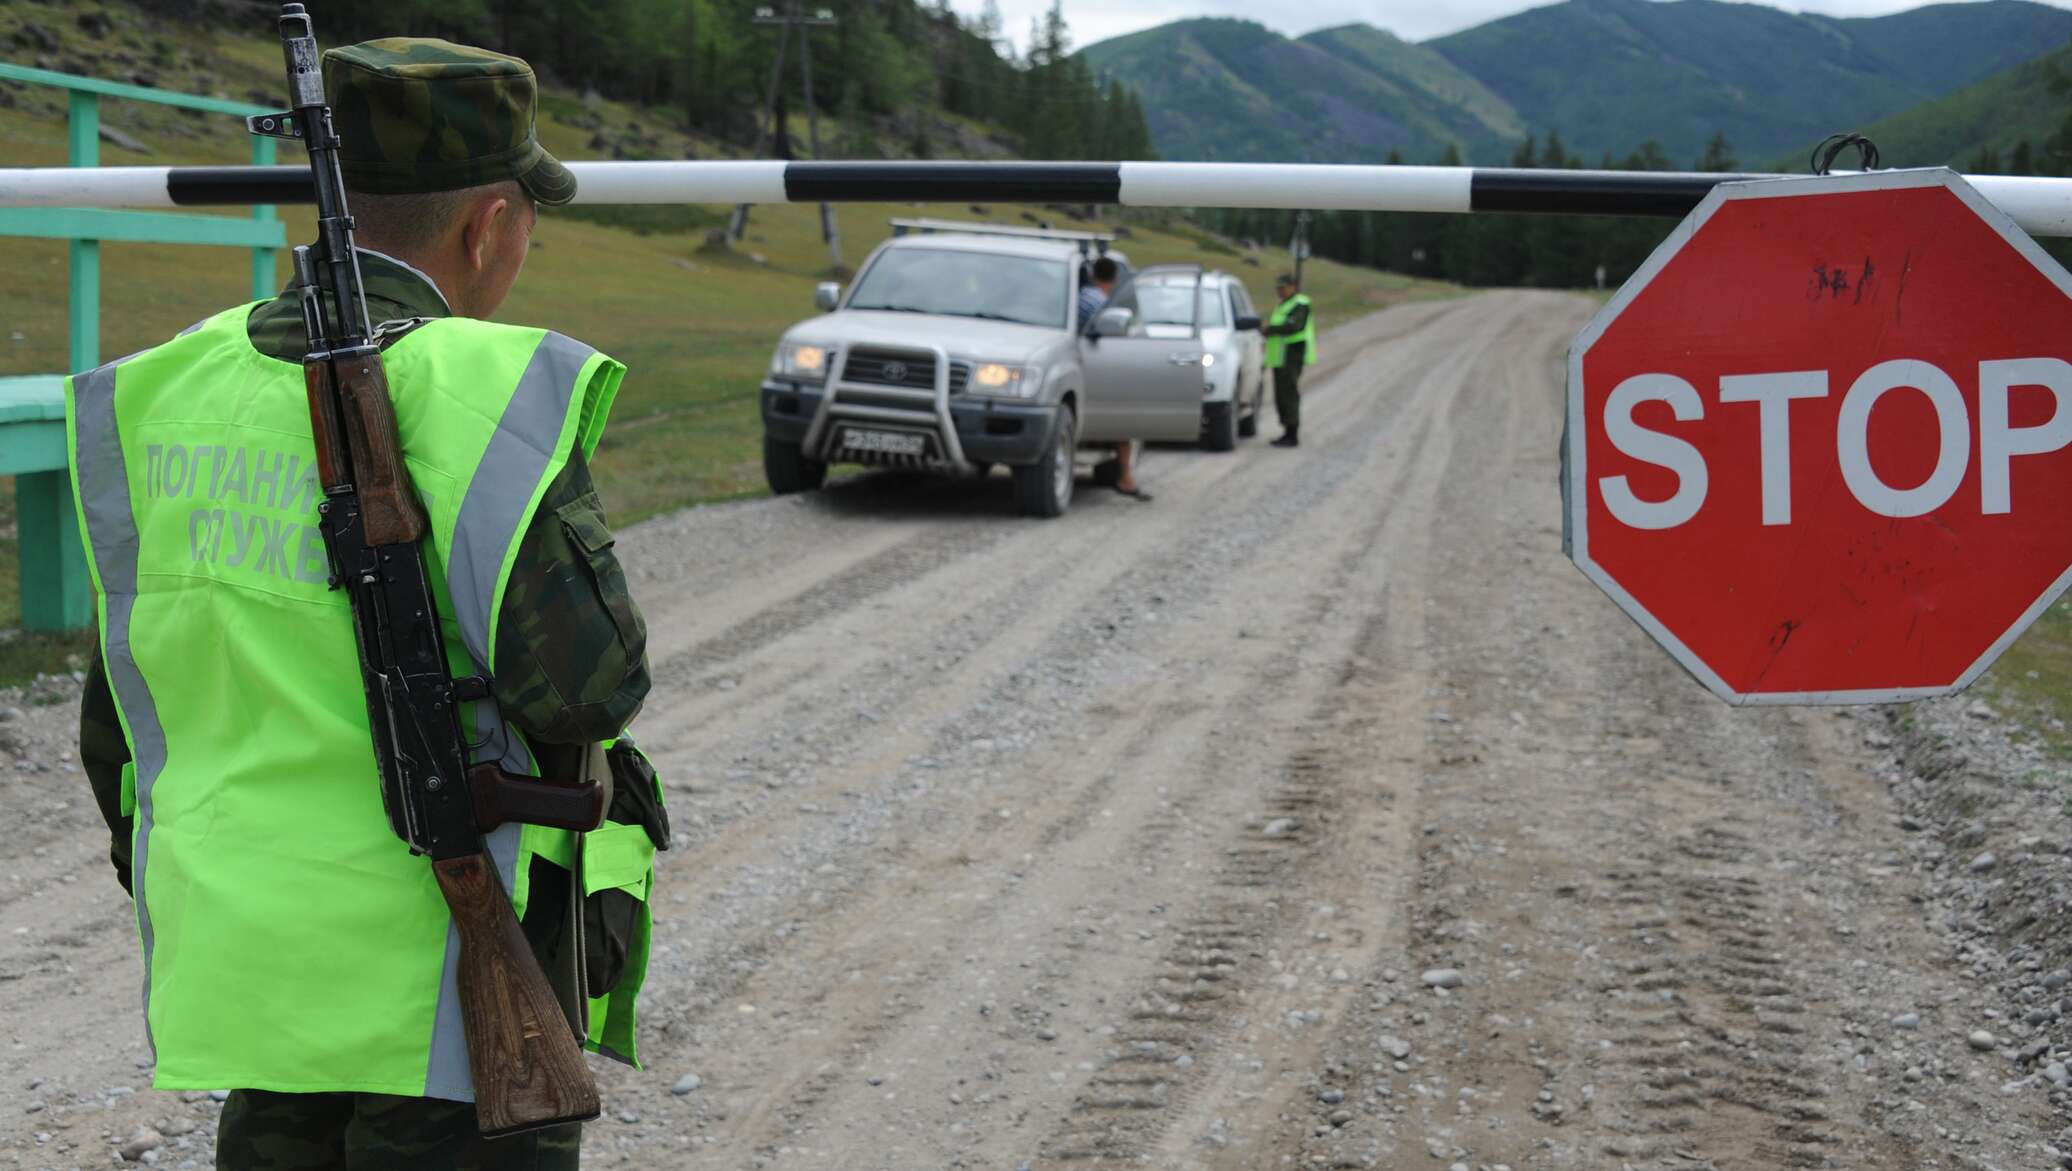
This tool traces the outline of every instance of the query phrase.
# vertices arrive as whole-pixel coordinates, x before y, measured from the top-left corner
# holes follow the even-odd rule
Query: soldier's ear
[[[510,200],[501,194],[480,199],[471,206],[462,223],[462,242],[468,264],[474,272],[483,272],[490,262],[491,254],[503,217],[514,214]]]

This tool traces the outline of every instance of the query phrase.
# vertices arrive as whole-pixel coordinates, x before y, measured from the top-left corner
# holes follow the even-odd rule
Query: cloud
[[[1449,33],[1539,5],[1523,0],[1311,0],[1292,12],[1285,6],[1239,0],[1161,0],[1123,5],[1104,0],[1065,0],[1064,12],[1077,46],[1191,17],[1213,16],[1253,19],[1292,37],[1322,27],[1354,22],[1370,23],[1410,40],[1421,40]],[[1770,6],[1842,17],[1882,15],[1920,6],[1917,0],[1802,0]],[[1049,8],[1049,0],[999,0],[1008,34],[1018,46],[1026,46],[1030,22]],[[978,14],[984,0],[952,0],[952,7],[968,16]],[[2055,6],[2072,8],[2072,0],[2045,0]]]

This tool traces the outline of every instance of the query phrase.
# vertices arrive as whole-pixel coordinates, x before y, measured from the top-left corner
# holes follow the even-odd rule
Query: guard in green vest
[[[1272,443],[1276,446],[1293,447],[1299,445],[1300,405],[1299,383],[1303,365],[1315,360],[1316,328],[1310,298],[1301,292],[1294,276],[1283,273],[1275,281],[1276,294],[1281,298],[1262,331],[1265,336],[1264,364],[1273,372],[1276,411],[1284,433]]]
[[[479,1137],[456,983],[457,936],[426,859],[411,856],[384,814],[348,603],[329,586],[301,361],[307,346],[295,295],[216,313],[165,344],[67,380],[67,430],[101,639],[82,699],[81,757],[109,827],[116,875],[134,899],[158,1089],[231,1089],[220,1123],[216,1166],[237,1171],[576,1168],[580,1133],[573,1125],[491,1141]],[[622,733],[648,692],[645,624],[630,596],[588,467],[624,371],[615,360],[551,331],[488,323],[521,271],[540,204],[567,203],[576,183],[535,138],[535,76],[519,59],[434,40],[393,38],[330,51],[322,65],[340,136],[371,321],[379,321],[406,460],[431,522],[427,551],[456,673],[492,677],[493,700],[463,705],[478,757],[519,772],[568,774],[563,762],[605,744],[616,787],[605,826],[587,835],[509,824],[486,838],[525,932],[575,1028],[595,1050],[633,1063],[634,999],[646,970],[653,854],[670,842],[656,776]]]

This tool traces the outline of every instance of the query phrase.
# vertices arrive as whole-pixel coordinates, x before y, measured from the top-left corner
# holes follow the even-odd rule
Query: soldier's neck
[[[455,266],[440,264],[437,258],[417,251],[386,246],[378,238],[373,240],[362,239],[355,242],[360,251],[373,252],[407,269],[424,280],[441,297],[452,315],[475,317],[484,315],[475,312],[468,295],[472,283],[453,270]]]

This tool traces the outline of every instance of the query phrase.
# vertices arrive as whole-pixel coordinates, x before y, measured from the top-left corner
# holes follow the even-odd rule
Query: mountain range
[[[1835,18],[1717,0],[1564,0],[1418,44],[1360,23],[1289,38],[1250,21],[1189,19],[1093,44],[1081,51],[1094,70],[1138,90],[1155,143],[1166,159],[1335,162],[1436,161],[1451,147],[1469,163],[1504,163],[1525,136],[1558,133],[1573,153],[1595,163],[1605,152],[1621,158],[1652,138],[1678,166],[1691,166],[1715,134],[1723,134],[1745,166],[1799,154],[1828,133],[1862,127],[1976,86],[2059,48],[2072,38],[2072,12],[2022,0],[1934,5],[1876,18]],[[2034,92],[2033,80],[2004,92]]]

